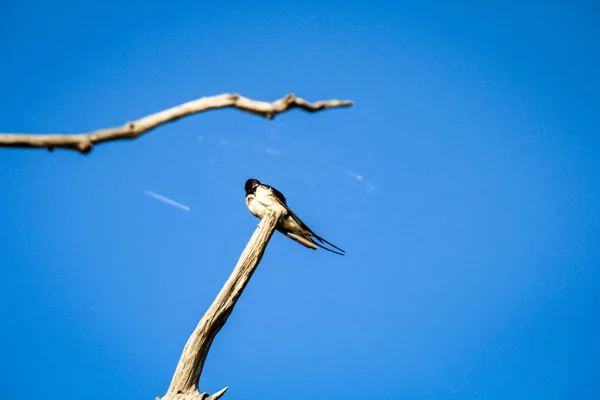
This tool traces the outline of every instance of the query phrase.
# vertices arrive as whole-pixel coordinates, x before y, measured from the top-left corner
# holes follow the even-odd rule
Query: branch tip
[[[215,393],[211,396],[209,396],[207,400],[217,400],[224,395],[224,394],[228,389],[228,387],[227,386]]]

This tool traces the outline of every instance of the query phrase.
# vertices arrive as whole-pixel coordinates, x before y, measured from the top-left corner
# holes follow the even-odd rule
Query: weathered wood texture
[[[280,214],[268,213],[261,221],[244,250],[233,272],[211,305],[202,318],[186,344],[167,392],[161,400],[186,400],[217,399],[223,395],[227,387],[209,397],[207,393],[199,394],[198,389],[200,376],[211,345],[216,335],[226,322],[242,292],[256,269],[261,259],[269,241],[273,234]]]
[[[84,154],[90,152],[94,145],[109,141],[129,139],[134,139],[147,132],[163,124],[174,121],[186,116],[221,108],[234,108],[270,119],[274,118],[278,114],[298,107],[308,112],[315,112],[330,108],[347,107],[353,105],[352,101],[340,100],[319,101],[311,103],[292,94],[271,103],[253,100],[249,99],[238,94],[222,94],[209,97],[205,97],[176,106],[142,118],[119,127],[103,129],[92,132],[79,134],[16,134],[0,133],[0,147],[29,148],[45,148],[52,151],[56,148],[76,150]]]

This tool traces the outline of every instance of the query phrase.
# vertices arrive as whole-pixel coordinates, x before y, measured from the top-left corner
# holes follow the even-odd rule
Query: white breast
[[[266,207],[257,200],[255,195],[251,194],[246,197],[246,203],[248,208],[252,214],[261,219],[264,217],[266,211]]]

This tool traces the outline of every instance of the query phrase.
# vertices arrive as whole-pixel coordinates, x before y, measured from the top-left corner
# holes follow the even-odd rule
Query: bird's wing
[[[286,199],[284,195],[279,191],[275,188],[271,186],[264,184],[261,185],[270,190],[279,201],[284,205],[286,205]]]
[[[287,210],[289,214],[303,229],[307,231],[319,241],[322,243],[325,243],[342,252],[346,252],[344,250],[336,246],[318,235],[307,226],[291,209],[287,204],[284,195],[276,189],[267,185],[263,185],[270,190],[281,205]],[[325,247],[319,245],[315,243],[318,246],[340,255],[340,253],[331,250]]]

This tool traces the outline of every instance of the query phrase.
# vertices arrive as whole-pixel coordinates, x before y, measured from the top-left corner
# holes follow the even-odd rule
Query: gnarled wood
[[[243,290],[247,284],[258,265],[269,241],[273,234],[280,215],[270,212],[262,219],[239,259],[236,267],[186,343],[169,388],[162,400],[196,400],[217,399],[223,395],[227,387],[209,397],[207,393],[199,394],[198,389],[200,376],[211,345],[216,335],[226,322]]]
[[[150,115],[118,127],[103,129],[88,133],[76,134],[16,134],[0,133],[0,147],[31,148],[46,148],[51,151],[57,148],[76,150],[84,154],[90,152],[94,145],[109,141],[129,139],[134,139],[147,132],[163,124],[177,120],[183,117],[215,109],[230,107],[271,119],[278,115],[294,108],[299,108],[309,112],[315,112],[330,108],[347,107],[353,105],[352,101],[340,100],[319,101],[311,103],[292,94],[271,103],[253,100],[233,93],[200,98]]]

